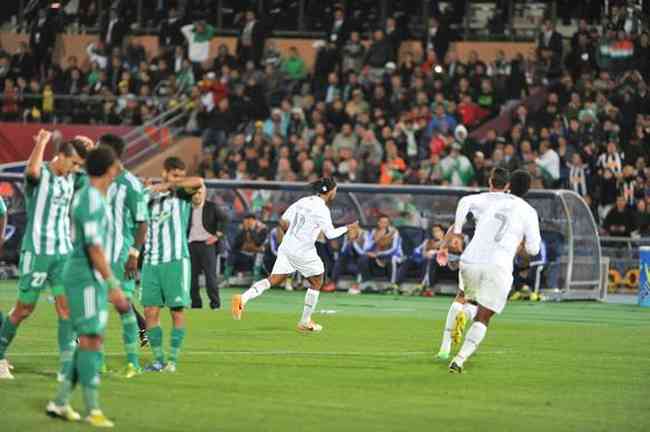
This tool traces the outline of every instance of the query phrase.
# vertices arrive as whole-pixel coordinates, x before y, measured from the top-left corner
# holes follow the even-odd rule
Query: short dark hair
[[[126,145],[125,141],[120,137],[116,135],[112,134],[103,134],[99,139],[97,144],[102,145],[112,148],[118,158],[122,159]]]
[[[497,167],[492,170],[490,177],[491,183],[493,187],[500,189],[504,189],[510,181],[510,177],[508,172],[505,168]]]
[[[524,170],[515,170],[510,177],[510,192],[514,195],[521,197],[526,195],[530,188],[532,179],[530,174]]]
[[[318,194],[325,194],[336,188],[337,185],[335,181],[332,177],[325,177],[311,183],[310,185],[313,191]]]
[[[64,142],[59,146],[58,153],[62,154],[66,157],[69,157],[76,153],[79,157],[85,160],[88,152],[83,142],[79,140],[74,139],[69,141]]]
[[[183,170],[187,169],[185,164],[180,158],[176,157],[168,157],[164,162],[164,168],[166,171],[170,171],[178,169],[179,170]]]
[[[117,158],[116,154],[110,147],[104,146],[100,146],[88,152],[86,159],[86,170],[89,176],[94,177],[100,177],[105,175],[110,167],[116,162]]]

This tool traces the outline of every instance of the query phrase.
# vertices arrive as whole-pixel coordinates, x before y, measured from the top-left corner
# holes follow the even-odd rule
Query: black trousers
[[[190,242],[189,247],[191,262],[191,288],[190,293],[191,297],[192,307],[202,307],[202,302],[200,294],[199,276],[202,272],[205,276],[206,286],[206,290],[210,303],[210,308],[219,308],[221,305],[216,275],[216,267],[217,263],[216,250],[214,245],[208,245],[203,242]]]

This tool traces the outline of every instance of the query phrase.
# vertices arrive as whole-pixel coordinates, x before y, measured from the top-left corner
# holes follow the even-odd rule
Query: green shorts
[[[190,260],[186,258],[181,260],[176,260],[166,263],[156,265],[152,265],[147,263],[143,265],[141,281],[142,288],[141,297],[141,302],[144,307],[164,307],[175,308],[186,307],[189,305],[190,265]]]
[[[74,276],[71,272],[66,274],[64,281],[65,290],[70,310],[70,316],[74,331],[79,335],[103,335],[106,327],[108,316],[108,289],[105,283],[99,281],[85,272]]]
[[[18,286],[19,290],[18,300],[22,303],[31,305],[36,304],[41,292],[49,286],[54,297],[57,297],[65,294],[62,281],[63,269],[68,259],[68,255],[35,255],[31,252],[27,251],[23,251],[20,257],[20,261],[19,265],[20,273]]]
[[[112,274],[120,281],[120,285],[124,294],[128,299],[132,299],[136,288],[135,280],[131,279],[127,279],[125,273],[125,267],[128,260],[128,255],[124,257],[121,257],[120,260],[111,264]]]

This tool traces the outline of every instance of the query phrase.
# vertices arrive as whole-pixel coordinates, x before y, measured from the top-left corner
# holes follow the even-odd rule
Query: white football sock
[[[458,365],[462,367],[463,363],[474,353],[485,336],[487,328],[483,323],[476,321],[475,320],[466,335],[463,345],[454,360]]]
[[[268,290],[271,286],[269,279],[263,279],[256,282],[242,295],[242,303],[245,305],[248,301],[253,299],[263,294],[264,291]]]
[[[451,334],[453,330],[455,323],[456,318],[459,313],[463,311],[463,305],[455,300],[450,307],[447,317],[445,327],[443,331],[442,344],[441,342],[440,352],[447,353],[451,351],[451,347],[452,341]]]
[[[304,307],[302,317],[300,323],[307,326],[311,320],[311,316],[315,309],[319,298],[320,291],[309,288],[306,293]]]
[[[476,316],[478,307],[475,305],[468,302],[467,301],[464,305],[464,310],[467,315],[470,322],[474,320]]]

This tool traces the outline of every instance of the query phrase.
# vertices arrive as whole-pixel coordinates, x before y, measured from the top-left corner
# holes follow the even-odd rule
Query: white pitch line
[[[197,355],[198,356],[221,355],[261,356],[330,356],[334,357],[339,356],[378,357],[403,357],[423,355],[434,355],[434,351],[416,351],[394,352],[334,352],[330,351],[314,352],[290,351],[182,351],[181,354],[187,356]],[[7,358],[18,357],[59,357],[59,352],[19,352],[9,354]],[[112,352],[103,354],[106,356],[124,356],[123,352]],[[505,354],[505,351],[483,351],[484,354]]]

